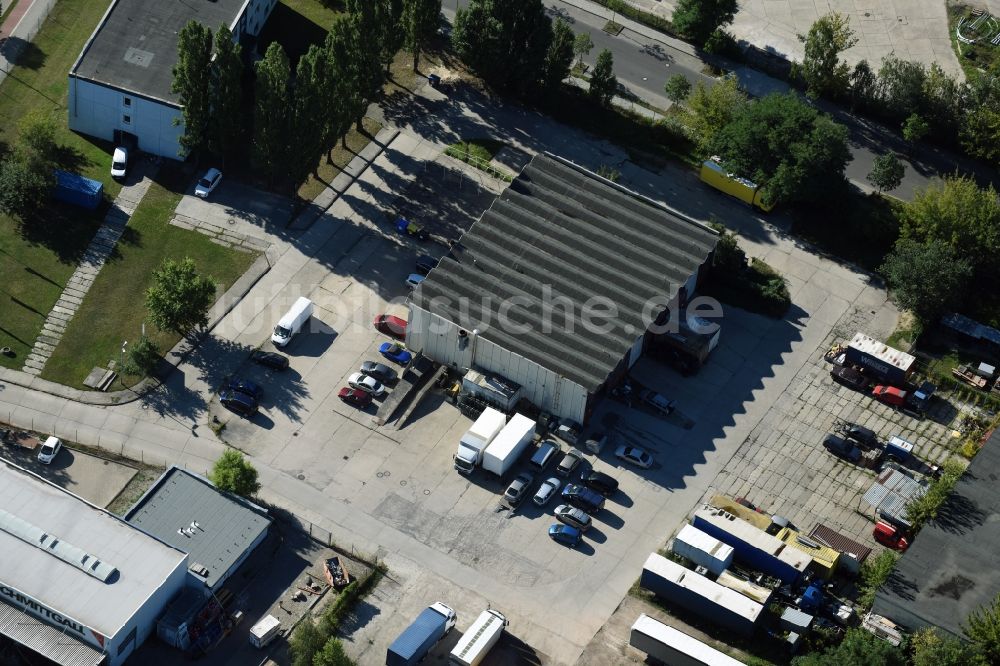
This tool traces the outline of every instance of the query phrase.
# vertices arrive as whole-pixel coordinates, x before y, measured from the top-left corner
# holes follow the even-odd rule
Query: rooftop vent
[[[57,538],[47,533],[35,525],[19,517],[0,509],[0,530],[5,532],[55,557],[89,575],[105,583],[117,572],[116,568],[103,562],[94,555]]]

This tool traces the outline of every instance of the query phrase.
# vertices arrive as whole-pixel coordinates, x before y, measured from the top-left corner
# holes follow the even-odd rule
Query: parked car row
[[[254,382],[237,377],[231,377],[224,386],[219,395],[221,404],[231,411],[245,417],[253,416],[258,412],[260,399],[263,394],[262,388]]]

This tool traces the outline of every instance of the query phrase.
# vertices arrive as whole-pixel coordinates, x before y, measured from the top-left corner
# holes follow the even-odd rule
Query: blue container
[[[54,199],[91,210],[95,210],[101,201],[103,193],[103,183],[75,174],[59,170],[55,170],[56,186],[54,193]]]
[[[386,660],[387,666],[411,666],[422,660],[436,643],[446,634],[449,627],[448,619],[432,607],[427,607],[415,620],[388,648]]]

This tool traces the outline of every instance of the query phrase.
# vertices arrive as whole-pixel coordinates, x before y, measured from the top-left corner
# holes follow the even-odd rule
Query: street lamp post
[[[123,374],[124,366],[124,356],[128,342],[123,340],[120,352],[119,377],[121,384],[124,386]]]

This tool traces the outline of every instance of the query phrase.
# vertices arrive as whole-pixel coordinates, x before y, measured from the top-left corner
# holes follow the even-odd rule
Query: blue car
[[[227,381],[226,388],[243,393],[250,396],[259,401],[262,394],[262,389],[259,385],[252,381],[236,377],[232,377]]]
[[[400,344],[389,342],[385,342],[380,345],[379,352],[386,358],[400,365],[407,365],[412,359],[412,354],[404,349]]]
[[[225,389],[220,394],[220,401],[223,406],[232,411],[242,416],[247,417],[255,415],[258,410],[258,401],[252,396],[242,392],[230,389]]]
[[[565,524],[554,524],[549,527],[548,532],[550,538],[559,543],[572,547],[576,547],[579,543],[581,539],[581,534],[580,530]]]

